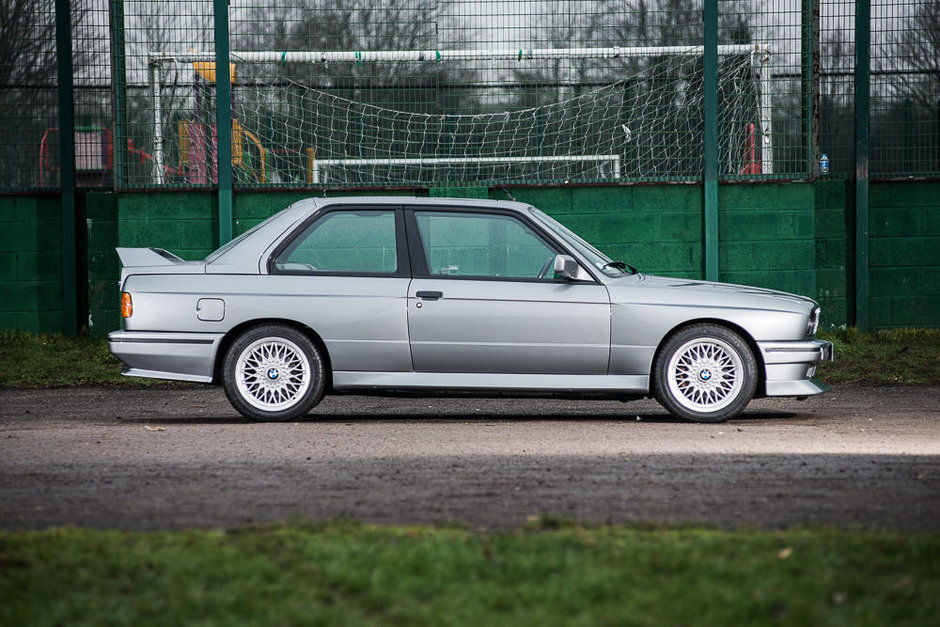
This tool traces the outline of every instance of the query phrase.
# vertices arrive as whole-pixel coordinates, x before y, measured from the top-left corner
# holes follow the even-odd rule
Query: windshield
[[[599,270],[608,276],[615,277],[623,276],[631,273],[628,267],[622,262],[613,261],[607,256],[582,238],[554,219],[534,207],[530,207],[529,211],[533,216],[567,243]]]

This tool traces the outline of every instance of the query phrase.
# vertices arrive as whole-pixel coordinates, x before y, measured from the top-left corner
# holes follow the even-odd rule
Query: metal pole
[[[801,86],[802,90],[804,165],[806,178],[814,178],[819,157],[818,137],[819,71],[819,0],[803,0],[802,15],[802,43]]]
[[[216,119],[217,151],[218,195],[218,220],[219,246],[232,239],[232,130],[229,31],[228,16],[228,0],[214,0],[214,25],[216,76]]]
[[[161,65],[155,61],[150,61],[148,68],[149,82],[152,100],[153,122],[153,140],[154,144],[152,170],[154,180],[158,184],[163,184],[165,181],[163,163],[164,165],[164,150],[162,116],[162,82],[160,77]]]
[[[110,17],[111,35],[112,94],[114,106],[112,111],[114,134],[114,178],[113,185],[116,190],[123,187],[126,181],[125,166],[125,151],[127,147],[126,114],[126,56],[124,21],[124,0],[112,0]]]
[[[861,331],[868,331],[870,324],[870,280],[869,271],[870,255],[869,210],[869,171],[870,101],[870,0],[856,0],[856,15],[855,30],[856,52],[855,85],[855,221],[855,322]]]
[[[773,84],[770,67],[771,56],[768,52],[764,51],[751,54],[756,58],[760,81],[760,112],[761,134],[761,161],[763,174],[772,174],[774,170],[773,148],[772,137],[773,132],[772,103],[772,96],[771,92]]]
[[[719,155],[718,136],[718,58],[717,33],[718,17],[717,0],[705,0],[704,7],[704,235],[703,247],[706,280],[717,281],[719,274],[719,248],[718,183],[718,159]]]
[[[56,42],[60,149],[62,248],[61,252],[63,317],[62,331],[67,335],[77,335],[78,327],[77,273],[78,268],[76,226],[75,180],[75,126],[74,122],[70,0],[55,0],[56,24]]]

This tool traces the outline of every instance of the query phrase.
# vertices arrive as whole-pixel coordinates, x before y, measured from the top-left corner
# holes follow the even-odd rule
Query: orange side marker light
[[[121,300],[120,309],[122,318],[130,318],[133,314],[133,307],[131,295],[129,292],[121,292]]]

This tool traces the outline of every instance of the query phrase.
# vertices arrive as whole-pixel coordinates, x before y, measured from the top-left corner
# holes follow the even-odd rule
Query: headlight
[[[817,306],[813,308],[812,312],[810,314],[807,324],[806,333],[807,337],[811,337],[815,335],[817,331],[820,317],[821,308]]]

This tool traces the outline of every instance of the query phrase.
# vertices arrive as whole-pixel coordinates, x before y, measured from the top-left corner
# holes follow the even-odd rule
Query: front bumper
[[[208,383],[212,383],[215,360],[223,334],[209,333],[176,333],[116,331],[108,335],[109,350],[123,363],[122,373],[128,376],[134,376]]]
[[[824,361],[832,361],[834,356],[832,343],[824,340],[803,340],[799,341],[785,341],[757,342],[765,366],[766,396],[808,396],[828,391],[828,386],[814,378],[817,366]]]

